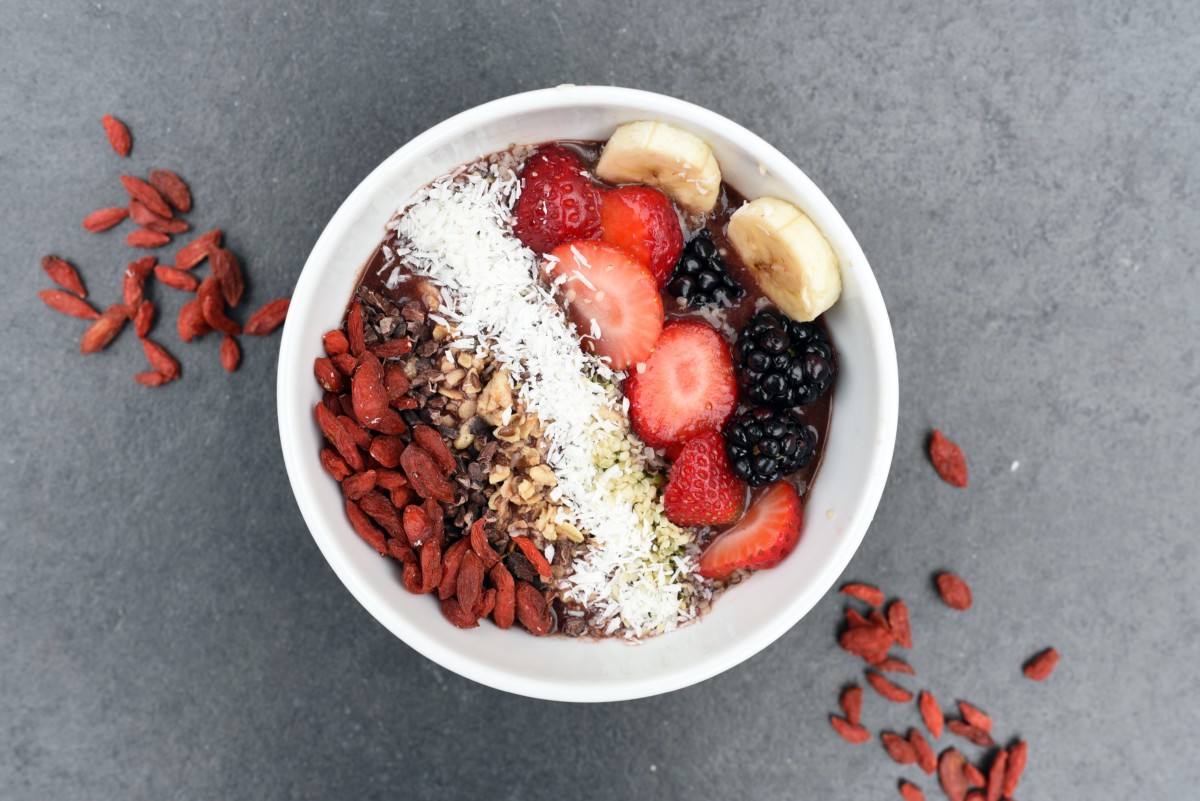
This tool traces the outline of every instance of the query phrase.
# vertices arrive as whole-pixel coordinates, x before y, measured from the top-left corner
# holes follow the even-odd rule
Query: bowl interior
[[[527,93],[480,106],[443,123],[405,145],[364,180],[333,218],[310,255],[295,291],[281,347],[278,389],[281,439],[288,471],[300,508],[320,548],[345,585],[375,617],[409,645],[449,669],[493,687],[540,698],[581,701],[619,700],[665,692],[705,679],[753,655],[798,621],[832,585],[853,555],[875,511],[891,460],[897,410],[896,363],[889,323],[879,290],[861,249],[834,208],[803,173],[765,141],[720,116],[678,100],[642,92],[602,87],[570,87]],[[463,632],[448,624],[431,598],[407,594],[392,561],[380,558],[355,535],[345,516],[340,490],[318,464],[319,436],[311,411],[321,397],[310,366],[322,352],[321,334],[338,325],[363,265],[382,237],[386,221],[416,190],[457,165],[516,143],[536,143],[560,138],[605,139],[619,123],[642,118],[658,118],[694,131],[712,145],[727,180],[747,196],[775,195],[793,201],[809,214],[829,239],[843,266],[844,291],[840,302],[825,315],[842,363],[826,458],[806,507],[803,534],[797,550],[781,566],[758,574],[725,594],[701,622],[638,645],[533,637],[487,625]]]

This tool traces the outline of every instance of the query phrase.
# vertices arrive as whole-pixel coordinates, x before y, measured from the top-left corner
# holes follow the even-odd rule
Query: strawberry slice
[[[595,238],[600,232],[598,190],[584,174],[584,169],[576,153],[560,146],[541,147],[523,164],[519,176],[522,183],[522,190],[514,209],[514,233],[528,247],[538,253],[545,253],[562,243],[570,240]]]
[[[648,186],[626,186],[604,192],[600,196],[601,239],[621,247],[646,264],[661,290],[672,274],[684,246],[679,218],[672,203],[662,192]]]
[[[599,241],[575,241],[558,246],[547,257],[543,272],[552,284],[563,278],[558,290],[566,302],[567,313],[583,340],[583,348],[605,359],[612,368],[622,370],[649,357],[663,329],[663,306],[655,281],[643,265],[620,248]]]
[[[652,448],[665,448],[688,441],[706,429],[719,429],[728,419],[737,405],[737,386],[729,348],[719,333],[706,323],[694,320],[674,321],[667,325],[643,368],[630,374],[623,389],[630,403],[630,418],[633,431]]]
[[[742,513],[745,503],[746,485],[733,474],[726,454],[724,440],[719,431],[711,430],[702,433],[682,446],[678,458],[672,466],[663,494],[664,509],[667,519],[679,526],[727,525],[734,522]]]
[[[705,547],[700,557],[699,573],[707,578],[723,579],[742,568],[761,569],[775,566],[794,550],[800,536],[802,521],[802,504],[795,488],[787,482],[777,482],[769,487],[751,506],[741,521],[731,528],[712,539]]]

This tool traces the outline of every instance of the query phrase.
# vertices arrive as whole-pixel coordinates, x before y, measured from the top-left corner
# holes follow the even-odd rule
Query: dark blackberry
[[[758,407],[737,414],[725,427],[726,451],[734,474],[752,486],[772,483],[806,466],[816,453],[817,431],[791,412]]]
[[[728,273],[709,232],[703,229],[686,244],[682,254],[667,285],[668,294],[685,302],[686,306],[706,305],[727,306],[745,295],[745,291]]]
[[[820,324],[795,322],[776,309],[757,313],[741,331],[737,343],[739,385],[751,403],[781,408],[787,408],[811,403],[826,393],[832,385],[838,370],[837,358],[827,333]]]

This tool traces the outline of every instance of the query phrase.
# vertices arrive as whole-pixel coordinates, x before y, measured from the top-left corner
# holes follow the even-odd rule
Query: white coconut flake
[[[696,616],[687,590],[696,565],[693,534],[666,521],[652,466],[653,455],[629,431],[627,403],[615,386],[623,375],[580,347],[580,338],[546,286],[538,279],[539,259],[511,233],[511,215],[521,186],[513,173],[479,163],[469,172],[457,171],[419,192],[392,224],[411,270],[436,282],[442,288],[444,319],[430,315],[430,319],[452,329],[457,347],[489,350],[511,375],[521,402],[544,422],[549,446],[546,460],[559,481],[551,495],[562,502],[565,520],[587,535],[586,546],[574,561],[573,571],[558,589],[566,598],[587,607],[589,616],[611,634],[625,627],[631,637],[668,631]],[[589,333],[599,337],[598,324]]]

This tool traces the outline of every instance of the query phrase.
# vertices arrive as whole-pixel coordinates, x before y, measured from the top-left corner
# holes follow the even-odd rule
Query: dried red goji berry
[[[67,291],[55,289],[39,291],[39,296],[48,307],[63,314],[86,320],[98,320],[102,315],[86,301]]]
[[[1049,677],[1059,662],[1059,654],[1055,648],[1051,647],[1039,653],[1026,663],[1023,669],[1024,676],[1036,681],[1041,681]]]
[[[344,334],[339,330],[334,330],[327,332],[323,337],[323,343],[327,356],[333,356],[348,352],[349,348],[349,344]]]
[[[441,562],[441,543],[432,539],[420,548],[421,577],[420,594],[424,594],[435,591],[440,584],[442,567]]]
[[[349,353],[333,355],[330,360],[340,373],[347,378],[351,377],[358,365],[357,359]],[[352,399],[347,399],[352,402]]]
[[[476,609],[481,599],[483,593],[484,567],[477,554],[472,550],[467,550],[463,555],[456,580],[456,595],[464,609]]]
[[[128,264],[123,274],[122,288],[124,304],[129,311],[130,316],[135,315],[143,298],[145,280],[152,271],[155,264],[155,258],[151,256],[146,256],[133,261]]]
[[[863,701],[863,691],[861,687],[857,685],[853,685],[844,689],[839,698],[839,704],[847,720],[852,724],[856,725],[861,723],[861,712]]]
[[[172,379],[162,374],[155,371],[145,371],[136,374],[134,377],[135,382],[144,386],[155,387],[169,383]]]
[[[457,590],[457,577],[463,555],[470,548],[470,541],[465,537],[460,539],[448,548],[442,555],[442,575],[438,589],[438,597],[443,600],[454,596]]]
[[[941,786],[946,795],[953,801],[964,801],[968,788],[968,784],[964,772],[966,761],[962,754],[955,749],[950,748],[941,753],[938,763],[938,773]]]
[[[901,765],[914,764],[917,760],[917,753],[909,741],[900,735],[893,732],[884,732],[880,734],[882,743],[892,760]]]
[[[845,611],[845,617],[848,628],[859,628],[872,625],[855,609],[847,607]]]
[[[881,672],[885,672],[902,673],[910,675],[916,675],[916,671],[905,661],[895,657],[888,657],[873,665]]]
[[[356,418],[365,426],[372,427],[378,425],[388,407],[383,368],[378,359],[372,354],[368,352],[362,355],[360,362],[351,379],[351,395]]]
[[[962,611],[970,609],[972,605],[972,597],[970,589],[966,582],[956,575],[951,573],[941,573],[936,578],[936,582],[939,593],[944,603],[951,608]]]
[[[340,482],[352,473],[350,468],[346,463],[333,449],[327,447],[321,449],[320,456],[322,465],[329,474],[336,480]]]
[[[389,403],[396,407],[396,402],[404,397],[410,388],[411,384],[401,365],[397,364],[387,364],[385,368],[385,385],[387,389]]]
[[[138,338],[143,339],[147,336],[153,323],[156,309],[153,303],[149,300],[143,299],[139,305],[133,319],[134,328]]]
[[[513,544],[517,546],[543,579],[549,579],[552,575],[550,563],[538,549],[535,543],[527,537],[519,536],[513,536],[509,538]]]
[[[927,728],[935,739],[940,738],[944,727],[944,716],[934,696],[927,691],[921,691],[919,701],[919,711]]]
[[[159,264],[154,267],[154,274],[157,280],[174,289],[187,292],[194,292],[198,289],[200,281],[190,273],[165,265]]]
[[[426,513],[419,505],[413,504],[405,508],[402,513],[404,532],[411,547],[415,548],[423,545],[432,538],[433,532],[432,523]]]
[[[373,438],[369,447],[369,453],[379,464],[386,468],[394,468],[400,464],[400,457],[405,446],[403,440],[395,436],[378,436]]]
[[[843,586],[840,590],[841,593],[858,599],[864,601],[872,606],[879,607],[884,601],[884,594],[880,589],[872,585],[861,583],[850,583]]]
[[[144,180],[132,176],[122,175],[120,181],[131,198],[138,201],[156,214],[168,218],[173,216],[171,209],[156,189]]]
[[[909,742],[912,746],[917,757],[916,762],[920,769],[928,775],[932,775],[936,768],[937,756],[923,735],[914,728],[910,728],[907,737]]]
[[[318,357],[314,362],[314,374],[318,384],[328,392],[341,393],[344,387],[342,375],[327,357]]]
[[[152,368],[170,379],[178,378],[180,371],[180,366],[178,361],[159,345],[151,340],[143,338],[141,341],[145,356]]]
[[[149,182],[174,209],[182,213],[188,213],[192,206],[192,198],[187,184],[175,173],[169,170],[161,169],[155,169],[149,175]]]
[[[842,649],[869,662],[877,662],[886,657],[886,653],[892,642],[891,635],[886,631],[864,622],[864,625],[851,628],[843,632],[839,638],[839,644]]]
[[[377,482],[380,487],[389,491],[400,488],[406,488],[408,484],[407,480],[401,472],[390,469],[380,469],[376,471],[377,473]]]
[[[921,789],[915,785],[907,781],[902,780],[899,785],[899,792],[904,801],[925,801],[925,795]]]
[[[96,352],[106,347],[120,332],[128,318],[128,314],[125,306],[121,304],[114,304],[106,309],[83,334],[80,347],[81,353],[88,354]]]
[[[108,230],[125,220],[129,215],[128,209],[123,207],[111,207],[99,209],[87,215],[82,222],[82,227],[89,232],[96,233]]]
[[[554,625],[553,616],[541,592],[529,583],[523,581],[516,584],[516,617],[524,627],[536,636],[543,636],[550,633]]]
[[[976,765],[966,760],[963,768],[964,776],[969,786],[983,788],[986,783],[986,778]]]
[[[384,534],[363,511],[358,504],[351,500],[347,500],[345,506],[347,514],[356,532],[381,555],[386,555],[388,550]]]
[[[41,259],[40,266],[52,281],[80,298],[86,298],[87,293],[77,270],[65,260],[53,255],[47,255]]]
[[[202,262],[209,254],[212,249],[220,245],[223,233],[221,229],[213,229],[199,236],[180,249],[175,256],[174,265],[179,270],[190,270]]]
[[[364,460],[353,439],[346,431],[338,419],[324,404],[318,403],[314,408],[316,422],[325,437],[354,472],[365,470]]]
[[[848,742],[856,744],[860,744],[869,740],[871,736],[869,731],[864,727],[860,725],[851,723],[843,718],[831,715],[830,720],[831,724],[834,729],[842,738]]]
[[[493,549],[488,540],[486,532],[485,521],[481,518],[473,522],[470,530],[469,539],[473,550],[480,559],[485,569],[490,571],[500,560],[499,554]]]
[[[1026,765],[1027,759],[1027,743],[1019,741],[1008,749],[1008,755],[1002,790],[1002,795],[1009,798],[1013,796]]]
[[[124,241],[128,246],[146,249],[155,249],[164,245],[170,241],[170,236],[163,233],[145,228],[140,228],[133,231],[127,235]]]
[[[1002,749],[995,756],[987,774],[986,791],[986,801],[1000,801],[1003,795],[1003,787],[1008,761],[1008,752]]]
[[[129,207],[129,218],[137,225],[153,231],[165,234],[175,234],[187,232],[190,227],[185,221],[158,215],[137,200],[131,200]]]
[[[492,614],[496,604],[498,596],[498,591],[493,588],[484,591],[481,599],[476,608],[476,614],[481,618],[486,617]]]
[[[382,360],[384,359],[393,358],[406,354],[412,350],[412,341],[406,338],[398,337],[386,342],[372,346],[369,350]]]
[[[948,719],[946,723],[947,728],[956,735],[968,740],[973,743],[982,747],[989,748],[995,745],[994,741],[989,733],[979,728],[957,719]]]
[[[214,329],[224,334],[237,335],[242,333],[241,328],[237,323],[227,317],[224,310],[224,299],[221,293],[220,283],[213,277],[209,276],[202,281],[197,296],[205,321]]]
[[[929,445],[929,455],[937,473],[944,481],[956,487],[963,488],[968,487],[968,473],[966,461],[962,451],[958,445],[944,437],[940,430],[935,429],[931,437]]]
[[[388,552],[390,556],[406,565],[411,564],[417,564],[417,557],[415,553],[403,538],[391,538],[387,540]]]
[[[993,723],[992,718],[970,703],[959,700],[957,704],[964,721],[970,725],[989,733],[991,732]]]
[[[466,609],[457,598],[448,598],[440,601],[440,607],[444,615],[454,626],[464,629],[474,628],[478,626],[478,619],[472,610]]]
[[[236,370],[240,362],[241,354],[240,347],[236,338],[227,334],[223,336],[219,353],[221,364],[226,371],[231,372]]]
[[[363,325],[363,312],[361,304],[353,302],[347,316],[346,327],[346,332],[351,354],[356,357],[360,356],[365,350],[365,333]]]
[[[912,647],[911,629],[907,605],[903,600],[894,600],[887,609],[887,619],[890,631],[895,642],[902,647],[908,649]]]
[[[454,499],[454,486],[442,475],[432,457],[422,447],[415,445],[408,445],[401,455],[401,466],[413,489],[423,498],[430,498],[447,503],[452,503]]]
[[[400,511],[385,497],[375,489],[363,495],[359,502],[362,509],[391,537],[406,538]]]
[[[457,462],[442,436],[432,427],[425,425],[418,425],[413,428],[413,437],[417,444],[427,451],[444,474],[448,476],[454,473],[457,467]],[[386,398],[386,388],[383,394]]]
[[[237,306],[244,291],[244,279],[239,260],[230,250],[218,247],[212,249],[209,254],[210,267],[220,286],[223,297],[227,305],[232,308]]]
[[[895,684],[880,674],[872,670],[865,671],[867,680],[876,692],[886,699],[898,703],[907,703],[913,699],[912,693]]]
[[[211,328],[204,318],[199,299],[194,298],[182,305],[177,321],[177,330],[181,339],[185,342],[189,342],[198,337],[211,332]]]
[[[113,150],[123,158],[128,157],[132,143],[130,132],[125,124],[111,115],[104,115],[101,120],[106,137]]]
[[[369,470],[350,476],[342,481],[341,485],[344,496],[349,499],[357,501],[374,489],[376,482],[376,474],[374,470]]]
[[[515,582],[512,575],[502,563],[496,563],[489,571],[489,577],[497,592],[496,604],[493,610],[493,620],[499,628],[504,629],[510,628],[515,619]]]

